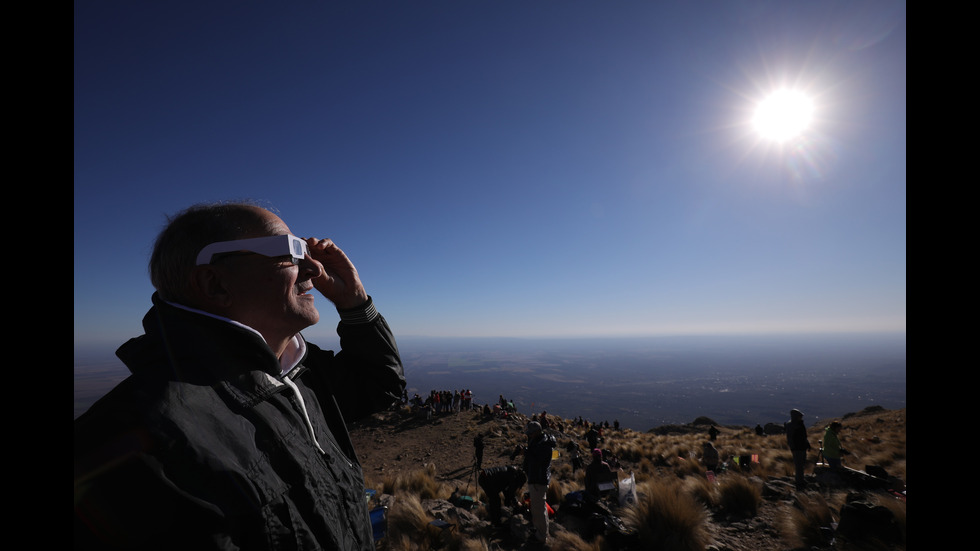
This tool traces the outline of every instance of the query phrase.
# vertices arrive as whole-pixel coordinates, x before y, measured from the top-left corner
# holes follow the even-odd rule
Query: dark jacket
[[[811,447],[807,439],[807,433],[805,425],[801,418],[794,418],[785,423],[787,442],[790,450],[797,451],[805,451],[810,449]]]
[[[616,476],[607,462],[599,460],[593,460],[586,469],[585,478],[585,489],[588,494],[598,497],[602,492],[598,485],[608,482],[615,482]]]
[[[503,492],[511,499],[525,483],[527,479],[523,471],[513,466],[501,466],[488,469],[481,470],[479,474],[478,482],[487,494]]]
[[[362,475],[345,423],[388,406],[400,396],[405,382],[397,348],[385,320],[379,316],[369,324],[339,324],[342,351],[336,355],[308,343],[306,355],[289,375],[303,401],[279,376],[279,360],[259,335],[229,323],[170,306],[154,297],[155,305],[143,319],[145,334],[124,344],[117,353],[133,373],[74,423],[74,461],[75,548],[186,549],[373,549]]]
[[[525,452],[524,471],[526,472],[528,484],[547,485],[550,483],[550,466],[552,458],[552,451],[557,445],[555,438],[542,432],[533,441],[529,443]]]

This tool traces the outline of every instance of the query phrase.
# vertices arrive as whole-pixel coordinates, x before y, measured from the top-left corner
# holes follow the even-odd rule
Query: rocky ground
[[[515,442],[519,442],[526,418],[519,415],[510,420],[484,419],[477,411],[438,416],[430,420],[419,420],[395,410],[377,415],[354,425],[351,433],[363,467],[368,487],[380,488],[385,481],[434,465],[437,480],[460,489],[460,495],[479,496],[474,474],[474,437],[479,434],[485,435],[484,468],[514,463],[509,458]],[[794,549],[781,537],[788,510],[792,508],[796,494],[789,479],[768,479],[765,484],[762,503],[757,514],[751,519],[731,519],[715,516],[710,521],[714,544],[709,548],[721,551],[744,551],[770,549]],[[490,537],[490,548],[503,551],[524,548],[521,539],[503,529]],[[629,472],[632,466],[627,463],[623,465],[623,472]]]

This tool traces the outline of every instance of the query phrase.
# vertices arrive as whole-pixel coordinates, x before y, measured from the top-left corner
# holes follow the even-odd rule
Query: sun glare
[[[753,121],[755,128],[763,138],[775,141],[785,141],[802,133],[810,124],[813,113],[813,104],[809,97],[799,91],[783,89],[774,93],[761,102],[757,107]]]

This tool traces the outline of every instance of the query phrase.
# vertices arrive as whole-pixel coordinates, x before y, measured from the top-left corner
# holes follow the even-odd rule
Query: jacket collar
[[[224,388],[232,399],[247,408],[288,387],[280,379],[285,366],[289,377],[295,380],[304,370],[302,364],[307,352],[305,341],[299,333],[294,338],[282,365],[262,336],[257,331],[234,321],[180,305],[168,303],[154,293],[153,306],[143,318],[144,335],[130,340],[117,350],[117,354],[134,375]]]

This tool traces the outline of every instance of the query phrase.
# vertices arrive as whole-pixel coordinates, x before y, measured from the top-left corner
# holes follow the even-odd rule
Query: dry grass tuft
[[[712,483],[703,477],[687,477],[681,481],[682,487],[684,492],[706,507],[710,508],[716,506],[718,499],[718,486]]]
[[[782,522],[782,531],[784,539],[795,547],[806,547],[823,546],[828,543],[828,532],[832,523],[838,520],[834,512],[838,508],[833,508],[821,494],[797,494],[794,506],[788,509],[787,515]]]
[[[639,490],[639,499],[636,507],[625,509],[624,520],[628,526],[636,530],[643,548],[667,551],[702,551],[711,540],[707,527],[707,511],[703,505],[690,495],[684,492],[681,483],[666,481],[644,483]]]
[[[383,485],[384,493],[400,496],[406,494],[412,494],[421,499],[431,499],[448,498],[452,490],[439,482],[435,479],[436,473],[435,465],[430,463],[422,470],[416,470],[404,475],[400,475],[394,478],[386,478]]]
[[[407,494],[395,501],[389,512],[389,528],[387,549],[391,551],[425,551],[439,549],[450,551],[483,551],[488,549],[487,543],[480,538],[467,537],[465,540],[459,533],[442,530],[430,524],[431,520],[416,495]]]
[[[752,517],[756,515],[762,502],[761,488],[744,476],[737,474],[728,474],[720,479],[718,491],[718,505],[726,514],[743,517]]]
[[[587,542],[574,532],[568,531],[561,531],[551,538],[547,547],[552,550],[571,551],[602,551],[598,541]]]
[[[474,539],[470,538],[463,541],[460,547],[460,551],[490,551],[490,548],[486,540],[480,539]]]
[[[425,549],[424,545],[431,542],[423,541],[418,541],[429,523],[429,518],[416,495],[408,494],[396,500],[389,512],[388,520],[389,532],[389,548],[393,551],[408,551],[418,549]]]

